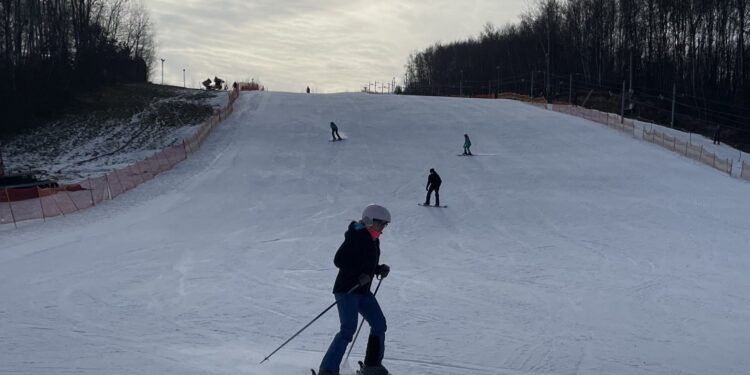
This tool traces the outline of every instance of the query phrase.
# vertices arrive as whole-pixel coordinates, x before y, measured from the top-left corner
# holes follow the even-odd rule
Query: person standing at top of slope
[[[385,334],[387,327],[384,315],[374,295],[370,290],[372,278],[377,275],[381,278],[387,277],[391,268],[387,264],[379,264],[380,253],[379,238],[391,219],[389,211],[380,205],[372,204],[365,207],[360,221],[350,223],[346,232],[344,241],[336,252],[334,263],[339,270],[333,290],[340,319],[340,330],[335,336],[321,362],[318,375],[338,375],[341,362],[348,345],[351,341],[357,327],[359,313],[370,325],[370,334],[368,339],[362,375],[387,375],[388,371],[382,364]],[[355,290],[350,289],[359,285]]]
[[[715,127],[714,133],[713,144],[720,144],[721,128],[720,124]]]
[[[469,138],[468,134],[464,134],[464,140],[465,138],[464,145],[464,150],[463,155],[472,155],[470,148],[472,144],[470,139]]]
[[[333,122],[330,122],[330,125],[332,133],[333,141],[340,140],[342,139],[339,134],[337,125]]]
[[[429,206],[430,205],[431,195],[434,190],[435,194],[435,206],[440,206],[439,199],[439,189],[442,182],[441,178],[432,167],[429,171],[430,173],[428,177],[428,181],[426,187],[427,192],[426,199],[424,205]]]

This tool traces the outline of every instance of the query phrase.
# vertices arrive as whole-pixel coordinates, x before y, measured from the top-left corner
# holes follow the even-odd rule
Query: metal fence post
[[[41,211],[42,209],[43,222],[46,222],[46,216],[44,212],[44,206],[43,206],[40,193],[39,188],[40,187],[36,186],[37,192],[37,199],[39,200]]]
[[[88,179],[89,184],[89,188],[92,205],[93,206],[95,206],[95,202],[93,194],[93,187],[90,176]]]
[[[14,225],[14,226],[17,230],[17,225],[11,202],[7,188],[4,188],[5,193],[6,197],[9,207],[11,213],[11,217],[13,221]]]

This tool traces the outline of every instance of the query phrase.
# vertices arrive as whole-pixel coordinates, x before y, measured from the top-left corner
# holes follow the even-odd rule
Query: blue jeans
[[[349,343],[351,342],[357,328],[358,319],[358,315],[361,314],[371,327],[370,334],[379,337],[379,356],[378,360],[382,361],[384,350],[384,344],[385,332],[387,328],[385,318],[381,309],[374,295],[371,293],[363,294],[347,293],[334,293],[335,299],[338,301],[337,306],[340,322],[340,330],[334,338],[322,360],[320,368],[328,370],[334,373],[338,374],[340,365]]]

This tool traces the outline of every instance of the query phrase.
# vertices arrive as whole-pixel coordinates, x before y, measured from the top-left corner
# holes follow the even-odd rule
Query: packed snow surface
[[[116,200],[67,217],[0,228],[0,374],[247,374],[270,375],[304,374],[317,367],[339,324],[334,308],[262,365],[263,358],[334,301],[331,290],[336,273],[332,260],[350,220],[358,218],[366,204],[376,202],[389,208],[394,219],[381,238],[382,262],[391,265],[391,275],[382,281],[378,296],[388,322],[384,363],[395,375],[507,374],[746,374],[750,366],[750,184],[653,145],[588,121],[512,101],[353,94],[319,95],[243,92],[232,114],[191,158]],[[429,167],[442,176],[441,208],[421,208]],[[358,339],[347,367],[363,356],[367,331]],[[460,157],[464,133],[471,135],[475,157]],[[337,123],[345,142],[330,142],[330,120]]]

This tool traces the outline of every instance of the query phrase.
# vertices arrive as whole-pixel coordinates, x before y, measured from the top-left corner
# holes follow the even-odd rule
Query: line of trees
[[[154,30],[145,6],[138,0],[0,0],[0,100],[3,117],[0,127],[0,136],[33,125],[46,116],[57,113],[76,93],[96,89],[101,86],[125,82],[146,82],[154,60]]]
[[[678,111],[705,121],[724,124],[736,130],[750,129],[750,51],[747,35],[750,30],[750,0],[540,0],[532,10],[521,16],[520,22],[497,29],[490,23],[485,26],[479,37],[447,44],[436,44],[410,56],[406,68],[405,93],[425,95],[468,95],[491,92],[499,89],[544,96],[549,100],[560,99],[568,100],[570,80],[575,96],[590,89],[620,94],[624,80],[628,100],[640,105],[646,113],[649,108],[663,111],[672,105],[673,89],[677,91]],[[530,81],[536,79],[532,89]],[[495,89],[487,89],[494,83]]]

